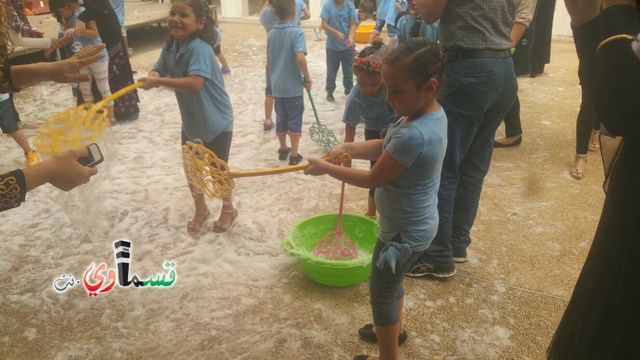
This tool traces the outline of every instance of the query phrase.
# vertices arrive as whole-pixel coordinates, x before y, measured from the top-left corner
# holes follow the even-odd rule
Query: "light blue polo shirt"
[[[396,18],[400,12],[401,11],[398,11],[396,7],[396,3],[400,4],[402,11],[406,11],[408,8],[408,4],[406,0],[393,0],[389,3],[389,7],[387,13],[386,19],[386,23],[389,25],[396,26]]]
[[[402,41],[406,41],[412,37],[411,32],[414,26],[416,26],[417,18],[412,15],[405,15],[399,19],[396,25],[398,29],[398,38]],[[434,43],[438,43],[439,33],[439,20],[434,23],[430,25],[423,21],[422,20],[419,26],[420,28],[418,36],[426,38],[430,40]]]
[[[386,100],[387,90],[386,86],[382,84],[382,92],[376,97],[369,97],[359,90],[355,85],[348,96],[343,117],[343,122],[354,128],[357,126],[362,116],[364,119],[365,129],[379,132],[388,127],[397,117],[393,109]]]
[[[260,13],[260,22],[261,24],[264,28],[267,33],[269,33],[273,27],[279,20],[275,13],[274,9],[271,7],[265,7]]]
[[[376,19],[381,20],[386,20],[387,15],[389,7],[390,4],[396,0],[378,0],[377,10],[376,15]]]
[[[307,9],[307,6],[304,0],[295,0],[296,12],[294,23],[295,25],[300,26],[301,24],[301,15],[303,10]]]
[[[158,60],[152,69],[162,76],[169,76],[173,78],[181,78],[191,76],[202,76],[205,80],[203,88],[198,92],[185,92],[176,90],[175,92],[182,119],[182,130],[189,140],[200,139],[204,142],[209,142],[223,132],[229,132],[233,130],[233,116],[231,102],[224,86],[223,77],[211,46],[200,38],[192,37],[181,49],[177,49],[177,40],[165,45]]]
[[[357,15],[353,4],[350,0],[345,0],[341,10],[337,7],[334,1],[329,1],[323,6],[320,18],[326,20],[331,27],[344,34],[345,39],[348,38],[350,21],[352,19],[355,21]],[[333,35],[327,32],[326,48],[328,49],[340,51],[348,49],[345,43],[340,41]]]
[[[437,199],[442,164],[447,144],[447,119],[443,108],[435,112],[424,115],[418,119],[402,125],[398,123],[391,124],[384,140],[384,148],[396,160],[406,167],[404,171],[387,185],[376,189],[375,197],[380,215],[379,222],[380,227],[379,240],[387,243],[381,252],[377,266],[382,268],[386,262],[395,270],[397,262],[401,265],[412,253],[427,250],[437,231],[439,220],[437,206]],[[401,239],[400,243],[389,241],[399,233]]]
[[[291,23],[284,21],[279,21],[268,34],[267,45],[267,51],[269,71],[273,96],[279,98],[289,98],[298,97],[303,95],[303,88],[302,84],[303,78],[297,62],[297,53],[302,52],[306,55],[307,51],[304,33],[299,27]]]

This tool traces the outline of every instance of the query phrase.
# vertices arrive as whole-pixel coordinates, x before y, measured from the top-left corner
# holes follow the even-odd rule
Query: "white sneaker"
[[[322,39],[322,34],[320,29],[314,27],[313,32],[317,41],[321,41]]]

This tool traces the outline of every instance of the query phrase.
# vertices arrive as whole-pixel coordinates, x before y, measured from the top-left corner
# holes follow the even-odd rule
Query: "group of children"
[[[426,39],[412,39],[392,50],[377,42],[354,55],[353,39],[356,12],[353,4],[344,0],[334,0],[324,5],[322,16],[323,26],[333,40],[326,46],[334,46],[335,53],[326,58],[354,72],[358,81],[354,88],[345,81],[345,92],[348,96],[344,117],[346,141],[329,150],[329,160],[311,159],[305,173],[313,175],[327,174],[356,186],[374,189],[379,209],[380,234],[373,256],[371,290],[374,324],[366,325],[358,332],[363,339],[378,343],[382,358],[397,358],[398,340],[407,336],[402,326],[403,276],[416,257],[428,247],[437,229],[437,191],[446,143],[446,117],[436,98],[444,64],[444,55],[437,45]],[[142,79],[144,89],[163,86],[175,89],[182,118],[182,143],[198,138],[224,161],[228,161],[233,125],[231,105],[213,50],[215,39],[208,36],[213,20],[205,13],[203,0],[173,1],[168,24],[172,37],[164,47],[158,61],[148,76]],[[296,24],[296,0],[274,0],[269,3],[277,20],[267,27],[267,75],[276,113],[276,131],[279,142],[278,157],[294,165],[303,160],[298,150],[304,108],[303,89],[310,90],[313,84],[305,58],[307,51],[304,31]],[[210,214],[201,192],[190,185],[196,209],[194,217],[188,224],[188,232],[198,236]],[[221,232],[229,229],[238,213],[229,196],[223,200],[222,212],[212,231]],[[338,164],[342,153],[349,153],[353,159],[371,160],[371,170],[354,169]],[[365,123],[365,142],[354,143],[355,129],[362,117]],[[327,92],[335,90],[335,84],[327,81]],[[375,217],[376,211],[374,207],[366,213]],[[388,129],[386,137],[380,137],[384,129]],[[363,354],[356,359],[368,359]],[[288,135],[291,147],[285,142]]]
[[[332,98],[338,66],[342,66],[347,103],[344,111],[345,141],[329,151],[327,160],[311,158],[305,173],[312,175],[326,174],[356,186],[372,189],[367,215],[375,218],[378,202],[380,233],[374,252],[371,281],[371,299],[374,323],[366,325],[358,331],[363,339],[378,343],[382,358],[397,358],[398,340],[407,337],[402,325],[403,275],[418,255],[428,247],[438,227],[437,191],[446,144],[446,116],[436,99],[444,64],[444,55],[437,44],[422,38],[410,39],[393,49],[377,41],[356,54],[353,40],[357,15],[354,5],[348,0],[330,0],[323,7],[321,16],[323,27],[327,33],[327,99]],[[214,31],[214,21],[204,0],[174,0],[171,5],[168,22],[170,36],[151,72],[140,80],[146,90],[161,86],[174,89],[182,119],[182,144],[198,139],[221,159],[228,162],[233,130],[232,106],[214,50],[219,43],[219,32]],[[304,16],[304,10],[296,13],[296,0],[269,0],[277,21],[267,31],[267,74],[277,116],[276,131],[279,142],[278,157],[293,166],[303,159],[298,150],[304,107],[303,91],[311,89],[313,83],[306,62],[307,49],[303,30],[295,24],[295,19]],[[89,22],[83,36],[76,34],[73,18],[83,11],[77,0],[51,0],[50,4],[60,17],[64,30],[63,41],[84,44],[101,41],[93,24]],[[190,184],[196,213],[187,225],[187,232],[195,237],[201,234],[210,215],[203,193]],[[210,230],[214,232],[225,232],[232,227],[239,212],[229,195],[223,199],[221,214]],[[341,166],[339,158],[344,153],[349,153],[352,159],[362,159],[371,161],[371,171]],[[364,119],[366,141],[354,143],[356,127]],[[96,80],[101,80],[105,68],[100,63],[91,69]],[[100,89],[108,96],[108,84]],[[348,78],[356,75],[356,85]],[[363,354],[355,359],[368,359]]]

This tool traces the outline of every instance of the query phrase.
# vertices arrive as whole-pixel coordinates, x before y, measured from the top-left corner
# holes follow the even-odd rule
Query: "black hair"
[[[380,41],[376,40],[368,46],[362,49],[356,56],[356,60],[353,67],[355,75],[364,74],[373,75],[380,74],[380,67],[375,70],[370,66],[375,65],[381,66],[381,61],[375,64],[371,61],[367,61],[364,65],[359,65],[357,59],[366,59],[371,56],[377,51],[381,49],[384,44]]]
[[[56,18],[57,22],[61,23],[63,22],[63,18],[62,17],[57,10],[61,8],[63,8],[68,4],[75,4],[80,6],[79,0],[50,0],[48,4],[51,11],[54,17]]]
[[[273,3],[274,12],[280,20],[284,20],[288,18],[295,9],[295,0],[274,0]]]
[[[362,12],[367,14],[371,14],[375,13],[376,9],[374,4],[369,0],[362,0],[358,5],[357,9]]]
[[[394,49],[384,57],[383,62],[385,65],[402,69],[406,73],[408,78],[414,81],[419,85],[426,84],[431,78],[435,78],[441,85],[443,71],[446,58],[443,51],[439,45],[432,42],[427,38],[411,38]]]
[[[201,39],[207,43],[213,48],[217,40],[217,33],[215,30],[216,24],[205,0],[172,0],[171,4],[182,2],[188,5],[194,12],[196,20],[204,20],[204,28],[196,30],[193,36]],[[170,37],[168,44],[172,43],[174,39]]]

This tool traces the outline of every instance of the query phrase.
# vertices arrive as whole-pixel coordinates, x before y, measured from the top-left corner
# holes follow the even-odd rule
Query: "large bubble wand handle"
[[[227,163],[219,158],[209,149],[200,143],[196,143],[188,141],[183,147],[183,160],[188,179],[191,184],[202,191],[209,197],[222,198],[230,194],[235,185],[233,179],[236,178],[260,176],[288,173],[306,169],[309,165],[308,163],[282,167],[257,170],[231,172]]]
[[[114,93],[110,96],[102,100],[97,103],[92,107],[100,108],[104,107],[109,103],[138,88],[143,85],[143,84],[144,83],[139,81],[129,85],[121,89]]]

